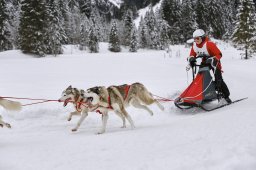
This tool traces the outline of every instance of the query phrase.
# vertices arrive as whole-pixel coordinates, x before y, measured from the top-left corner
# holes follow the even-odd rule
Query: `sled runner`
[[[211,64],[204,62],[203,62],[199,65],[195,65],[195,67],[192,67],[193,80],[192,82],[184,91],[179,97],[175,99],[174,104],[180,109],[189,109],[194,107],[198,107],[202,109],[202,110],[209,111],[215,110],[234,103],[235,103],[248,98],[244,98],[237,100],[233,101],[233,102],[221,105],[211,109],[207,109],[204,105],[204,104],[209,103],[216,100],[220,101],[221,98],[223,98],[221,91],[217,91],[215,83],[215,80],[214,82],[211,73],[210,75]],[[199,56],[195,59],[201,58],[205,61],[210,57],[206,56]],[[196,70],[197,67],[199,67],[198,74],[197,72],[195,79],[194,77]]]

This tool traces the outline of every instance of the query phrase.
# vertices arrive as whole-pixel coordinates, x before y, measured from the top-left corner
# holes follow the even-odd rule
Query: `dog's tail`
[[[0,99],[0,105],[6,109],[6,110],[17,111],[21,110],[21,106],[22,107],[20,102],[12,101],[4,99]]]

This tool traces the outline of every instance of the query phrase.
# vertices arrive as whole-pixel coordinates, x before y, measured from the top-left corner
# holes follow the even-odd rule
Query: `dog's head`
[[[85,97],[89,99],[92,105],[95,105],[99,103],[101,95],[102,95],[103,87],[99,86],[95,86],[97,87],[94,87],[87,89],[85,93],[84,92]]]
[[[80,91],[76,88],[72,88],[71,84],[69,87],[62,92],[62,95],[60,99],[59,100],[60,102],[64,102],[63,106],[65,107],[68,103],[68,102],[73,101],[75,101],[75,97],[81,95],[79,96],[83,96],[84,94],[84,90],[80,90]]]

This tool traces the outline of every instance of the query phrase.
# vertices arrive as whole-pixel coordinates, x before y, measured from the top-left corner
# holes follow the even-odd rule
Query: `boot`
[[[225,98],[225,99],[228,104],[232,103],[232,100],[228,97]]]

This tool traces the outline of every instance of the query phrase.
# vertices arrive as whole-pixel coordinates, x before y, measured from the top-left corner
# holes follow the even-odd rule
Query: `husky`
[[[72,118],[72,116],[77,115],[81,116],[75,128],[72,129],[72,131],[77,131],[84,119],[88,116],[88,112],[97,112],[101,114],[102,114],[102,127],[98,134],[101,134],[105,132],[107,122],[108,118],[108,111],[109,111],[113,110],[116,114],[123,118],[127,118],[130,123],[132,128],[134,128],[134,124],[131,118],[127,112],[124,108],[121,96],[120,95],[117,90],[111,87],[109,88],[105,88],[101,87],[100,89],[104,89],[106,94],[104,94],[110,98],[109,102],[112,102],[107,104],[104,102],[100,101],[99,97],[97,94],[93,93],[89,94],[83,90],[80,90],[71,86],[70,86],[62,92],[62,96],[59,100],[60,102],[64,102],[63,106],[65,107],[68,103],[72,103],[75,107],[75,111],[70,113],[68,119],[69,122]]]
[[[133,128],[135,127],[133,121],[128,113],[125,108],[131,105],[137,108],[143,109],[147,111],[153,116],[153,112],[146,106],[151,104],[156,103],[158,107],[162,110],[164,110],[164,108],[157,100],[153,98],[152,94],[147,90],[143,84],[139,83],[135,83],[131,85],[111,86],[107,88],[104,86],[98,86],[87,89],[86,92],[83,90],[79,90],[70,86],[65,90],[63,91],[62,96],[59,100],[64,103],[64,106],[66,106],[68,102],[72,102],[74,104],[76,111],[70,113],[68,119],[70,121],[74,115],[82,115],[76,126],[72,131],[77,131],[84,119],[88,116],[88,112],[97,112],[102,114],[102,127],[98,134],[104,133],[105,132],[108,116],[108,111],[113,111],[122,119],[123,123],[123,129],[126,125],[125,119],[127,119]]]
[[[148,108],[147,106],[152,104],[154,103],[162,110],[164,110],[164,108],[153,96],[142,83],[134,83],[130,85],[125,84],[118,86],[109,86],[115,89],[120,93],[122,102],[123,102],[125,108],[131,105],[136,108],[143,109],[147,111],[152,117],[153,115],[153,111]],[[91,97],[95,98],[96,102],[100,103],[101,106],[105,107],[109,104],[107,104],[108,99],[106,97],[107,95],[106,90],[104,86],[100,87],[89,88],[87,91],[89,97],[92,92],[96,94],[100,97],[98,98],[92,95]]]
[[[0,97],[0,104],[4,109],[12,111],[17,111],[21,110],[21,103],[14,101],[7,100]],[[10,124],[5,122],[2,120],[2,116],[0,114],[0,127],[4,127],[4,126],[8,128],[11,128],[11,125]]]

